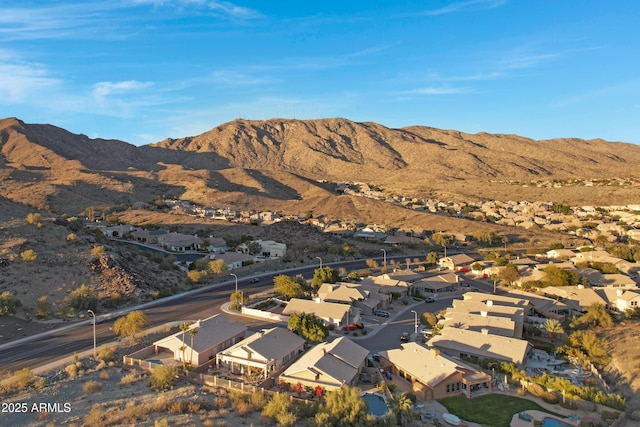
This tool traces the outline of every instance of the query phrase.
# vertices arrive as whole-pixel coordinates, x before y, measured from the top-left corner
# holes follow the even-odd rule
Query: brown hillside
[[[0,120],[0,195],[18,203],[75,214],[92,205],[100,207],[128,206],[137,201],[149,202],[162,195],[187,199],[214,206],[228,205],[256,209],[265,208],[294,213],[311,209],[332,216],[352,212],[355,220],[366,221],[368,207],[354,207],[337,196],[334,189],[320,181],[362,181],[377,185],[397,194],[445,199],[545,200],[581,204],[623,204],[640,201],[637,187],[541,187],[522,183],[558,179],[635,177],[640,159],[640,146],[598,140],[560,139],[537,141],[513,135],[469,134],[420,126],[394,130],[375,123],[358,123],[343,119],[250,121],[238,120],[221,125],[201,135],[178,139],[170,139],[140,148],[117,140],[92,139],[49,125],[31,125],[12,118]],[[371,200],[358,201],[368,206]]]

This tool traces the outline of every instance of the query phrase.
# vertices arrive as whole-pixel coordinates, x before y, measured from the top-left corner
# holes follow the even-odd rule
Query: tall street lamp
[[[90,310],[86,310],[92,315],[93,321],[93,352],[94,360],[96,357],[96,317],[94,311]]]
[[[235,278],[235,294],[236,302],[237,304],[238,294],[238,278],[236,274],[233,273],[229,274]]]
[[[414,333],[417,337],[418,329],[418,316],[416,311],[415,310],[411,310],[412,313],[414,313],[415,324],[414,325]]]
[[[315,258],[319,260],[319,268],[322,269],[322,259],[321,257],[317,257]]]
[[[386,251],[385,249],[381,249],[382,252],[383,250],[383,256],[384,254],[383,261],[383,265],[386,270]]]

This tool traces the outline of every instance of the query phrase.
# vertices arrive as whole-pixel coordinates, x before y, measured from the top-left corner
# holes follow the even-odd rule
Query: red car
[[[469,271],[468,269],[463,267],[464,268],[460,268],[459,271],[459,272],[464,273],[470,272]]]

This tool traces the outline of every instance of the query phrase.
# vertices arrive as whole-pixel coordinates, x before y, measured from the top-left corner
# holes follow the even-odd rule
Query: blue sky
[[[356,121],[373,121],[392,128],[419,125],[470,132],[513,133],[537,139],[560,137],[598,138],[640,144],[640,1],[463,0],[459,1],[288,1],[124,0],[81,1],[11,0],[0,2],[0,117],[17,117],[28,123],[49,123],[92,137],[117,138],[137,145],[201,133],[235,118],[255,119],[286,118],[307,119],[341,117]]]

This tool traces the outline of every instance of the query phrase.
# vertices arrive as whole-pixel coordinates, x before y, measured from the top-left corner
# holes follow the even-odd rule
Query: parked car
[[[431,303],[435,302],[435,299],[432,297],[427,297],[425,300],[426,303]]]
[[[249,281],[249,283],[258,283],[259,281],[259,279],[257,278],[251,278]]]
[[[390,315],[390,313],[388,311],[384,310],[376,310],[375,314],[376,316],[385,317],[389,317]]]
[[[403,332],[400,338],[401,341],[404,342],[408,342],[410,338],[410,334],[407,332]]]

